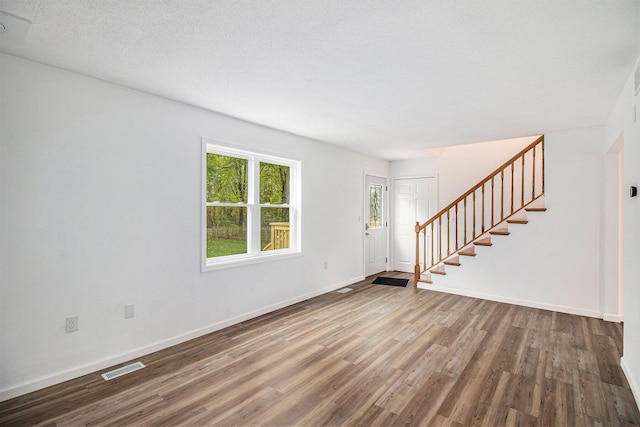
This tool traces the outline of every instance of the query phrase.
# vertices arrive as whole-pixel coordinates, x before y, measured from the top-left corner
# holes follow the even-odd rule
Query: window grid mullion
[[[234,203],[214,202],[206,202],[206,206],[209,207],[213,206],[222,207],[246,207],[250,204],[246,203]]]

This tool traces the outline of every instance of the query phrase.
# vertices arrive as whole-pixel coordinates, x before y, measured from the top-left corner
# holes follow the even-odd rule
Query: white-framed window
[[[203,161],[202,185],[203,201],[202,224],[202,270],[207,271],[237,265],[297,255],[301,252],[300,228],[301,220],[300,204],[301,166],[299,161],[263,153],[238,148],[216,141],[203,138]]]

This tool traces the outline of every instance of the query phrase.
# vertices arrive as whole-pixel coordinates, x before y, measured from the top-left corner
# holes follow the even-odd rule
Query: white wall
[[[106,367],[342,286],[363,277],[362,230],[363,170],[388,177],[388,163],[317,142],[262,127],[108,83],[1,54],[0,59],[0,194],[2,202],[0,213],[0,400]],[[206,273],[200,272],[201,139],[205,136],[302,160],[303,256],[295,258]],[[79,332],[64,333],[65,316],[79,315]],[[136,304],[136,318],[124,320],[124,304]]]
[[[640,334],[640,197],[630,198],[628,192],[631,185],[640,186],[640,96],[634,94],[634,77],[632,72],[622,92],[606,126],[605,140],[608,148],[614,148],[618,141],[622,138],[624,161],[624,183],[622,191],[622,195],[624,206],[623,264],[624,294],[624,354],[622,360],[622,365],[635,396],[637,402],[640,402]],[[640,64],[640,57],[636,66]],[[635,115],[634,108],[638,110]]]
[[[602,158],[604,152],[602,128],[591,128],[545,134],[545,202],[548,212],[528,215],[530,221],[529,225],[510,225],[511,237],[493,236],[494,245],[489,248],[477,248],[478,257],[462,257],[463,268],[447,267],[445,277],[433,277],[434,283],[426,288],[572,313],[601,317],[600,260],[600,242]],[[440,174],[445,173],[451,177],[464,176],[469,165],[457,166],[451,162],[445,170],[436,170]],[[500,154],[496,147],[493,154],[503,156],[494,161],[496,165],[487,165],[479,180],[518,151]],[[445,192],[451,180],[440,178],[440,192]],[[479,169],[484,162],[482,155],[478,152],[475,163]],[[458,196],[476,182],[472,182],[462,189],[455,188]],[[397,165],[393,162],[392,173],[398,173]],[[447,204],[450,200],[445,200],[440,206]]]
[[[424,158],[391,162],[391,173],[394,178],[437,175],[439,179],[438,198],[438,209],[444,207],[496,169],[506,161],[535,140],[539,136],[533,136],[512,139],[438,148],[429,150]]]

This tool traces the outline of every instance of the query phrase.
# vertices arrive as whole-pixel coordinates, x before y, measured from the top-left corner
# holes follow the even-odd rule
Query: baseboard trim
[[[624,316],[622,315],[617,315],[606,313],[604,313],[603,318],[603,320],[611,322],[620,323],[624,321]]]
[[[418,288],[442,292],[458,295],[505,303],[553,311],[590,317],[598,318],[602,319],[603,315],[601,312],[573,307],[563,306],[521,299],[500,296],[456,288],[452,288],[430,284],[419,283]]]
[[[620,364],[623,371],[629,384],[637,406],[640,407],[640,385],[635,381],[635,377],[633,376],[626,363],[624,355],[620,360]]]
[[[160,341],[117,355],[85,364],[69,369],[0,389],[0,402],[7,400],[82,376],[100,371],[167,348],[202,336],[283,308],[364,280],[362,275],[327,287],[292,298],[231,318],[182,334],[172,338]]]

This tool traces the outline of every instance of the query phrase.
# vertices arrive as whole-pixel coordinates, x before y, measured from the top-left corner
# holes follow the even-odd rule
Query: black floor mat
[[[409,280],[407,279],[389,278],[380,276],[375,279],[372,283],[375,284],[379,284],[406,287],[407,285]]]

